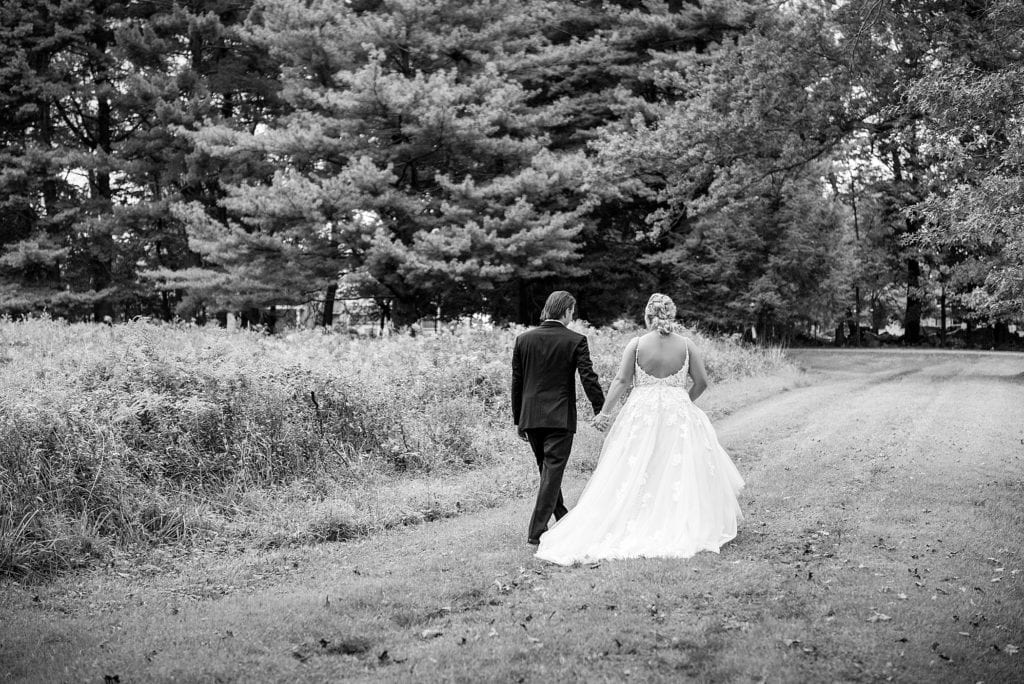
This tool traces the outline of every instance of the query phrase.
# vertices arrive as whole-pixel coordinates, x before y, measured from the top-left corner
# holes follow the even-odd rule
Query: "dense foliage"
[[[898,319],[914,342],[923,317],[948,310],[962,318],[1020,320],[1023,314],[1020,139],[1024,17],[1014,0],[687,1],[423,0],[11,0],[0,11],[0,309],[15,314],[44,310],[74,319],[147,315],[203,319],[235,310],[251,321],[277,305],[314,303],[329,325],[337,298],[372,298],[400,325],[427,315],[449,318],[480,311],[503,321],[531,322],[550,288],[565,287],[579,295],[582,316],[597,324],[636,314],[649,291],[675,295],[686,318],[732,331],[750,326],[782,336],[834,325],[848,307],[873,328]]]

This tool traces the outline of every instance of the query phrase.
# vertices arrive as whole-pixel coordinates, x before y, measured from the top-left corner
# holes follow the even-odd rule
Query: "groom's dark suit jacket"
[[[579,372],[582,385],[595,413],[603,408],[604,396],[596,374],[593,370],[586,337],[568,329],[558,321],[546,321],[539,326],[519,335],[515,342],[512,363],[512,406],[514,420],[519,429],[546,428],[562,429],[575,433],[577,425],[575,372]]]

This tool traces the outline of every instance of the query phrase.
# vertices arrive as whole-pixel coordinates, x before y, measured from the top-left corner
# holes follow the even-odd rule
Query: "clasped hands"
[[[603,433],[610,425],[612,421],[612,417],[609,415],[601,412],[594,417],[590,423],[593,428]]]
[[[597,414],[590,422],[591,427],[603,433],[610,426],[613,419],[611,416],[602,412]],[[523,442],[528,442],[529,438],[525,430],[516,428],[518,436]]]

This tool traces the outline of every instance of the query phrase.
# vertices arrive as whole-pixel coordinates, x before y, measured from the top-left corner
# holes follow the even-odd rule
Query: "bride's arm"
[[[636,349],[639,339],[633,339],[626,345],[618,371],[610,386],[603,408],[595,419],[595,427],[603,430],[611,416],[611,412],[618,404],[631,385],[633,380]]]
[[[706,389],[708,385],[705,366],[702,354],[691,340],[686,340],[690,355],[689,374],[693,380],[693,384],[689,390],[689,394],[691,401],[695,401]]]

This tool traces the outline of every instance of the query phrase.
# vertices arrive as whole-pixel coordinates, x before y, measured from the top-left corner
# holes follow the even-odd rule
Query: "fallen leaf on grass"
[[[940,659],[951,662],[952,664],[952,659],[947,655],[938,650],[940,645],[937,641],[932,643],[931,648],[938,655]]]
[[[430,628],[424,630],[420,632],[420,639],[430,639],[439,637],[443,635],[443,631],[439,629],[434,628]]]
[[[1004,647],[1003,651],[1008,654],[1016,654],[1019,650],[1017,646],[1013,644],[1008,644]]]
[[[866,620],[869,622],[879,622],[890,621],[892,618],[884,613],[876,612]]]
[[[908,598],[907,594],[903,593],[900,593],[896,595],[899,600],[907,600]]]

